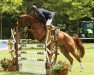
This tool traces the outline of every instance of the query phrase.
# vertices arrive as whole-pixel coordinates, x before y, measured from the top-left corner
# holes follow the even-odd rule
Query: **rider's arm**
[[[45,22],[46,21],[45,17],[42,12],[43,11],[39,9],[39,11],[37,8],[36,13],[40,18],[41,16],[41,20],[42,18]]]
[[[49,19],[53,18],[53,17],[55,14],[55,12],[52,12],[48,10],[42,9],[42,12],[47,14],[49,18]]]

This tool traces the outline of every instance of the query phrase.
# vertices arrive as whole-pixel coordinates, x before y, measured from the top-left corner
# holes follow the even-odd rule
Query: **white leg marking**
[[[80,61],[80,63],[81,71],[80,69],[81,73],[84,69],[84,67]]]

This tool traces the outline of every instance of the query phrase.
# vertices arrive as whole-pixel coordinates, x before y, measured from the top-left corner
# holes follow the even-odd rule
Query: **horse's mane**
[[[40,23],[46,24],[44,22],[37,17],[36,17],[33,15],[28,14],[26,13],[22,13],[24,14],[19,14],[19,17],[25,17],[26,16],[27,17],[28,15],[29,18],[34,20],[34,22],[32,23],[38,22],[42,22]]]
[[[31,17],[37,20],[40,20],[33,15],[27,14],[28,13],[23,13],[18,15],[20,16],[18,17],[22,17],[26,16]]]

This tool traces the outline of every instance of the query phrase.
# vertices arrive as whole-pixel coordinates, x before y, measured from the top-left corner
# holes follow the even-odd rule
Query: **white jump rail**
[[[41,74],[46,75],[46,58],[45,45],[40,43],[35,43],[33,44],[23,44],[21,45],[23,50],[19,50],[18,52],[19,56],[18,58],[19,70],[21,72],[25,72],[37,74]],[[38,51],[40,50],[34,50],[32,51],[33,48],[39,48],[37,49],[41,48],[45,50]],[[25,47],[26,48],[30,48],[29,52],[27,49],[25,51]],[[29,54],[29,58],[28,56]],[[40,56],[42,57],[39,57]]]

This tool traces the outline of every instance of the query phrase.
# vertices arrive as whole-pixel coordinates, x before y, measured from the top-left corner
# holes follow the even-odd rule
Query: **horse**
[[[57,39],[56,42],[57,40],[57,45],[60,49],[60,52],[69,60],[71,67],[73,64],[73,59],[70,55],[69,53],[71,53],[77,60],[80,64],[81,70],[81,72],[84,68],[82,64],[81,65],[81,61],[82,63],[81,58],[83,58],[85,54],[85,50],[83,45],[81,41],[78,37],[72,37],[68,34],[62,31],[59,31],[57,35],[56,34]],[[32,36],[30,37],[34,37],[34,38],[41,41],[42,40],[46,38],[46,33],[47,31],[45,23],[44,23],[40,20],[39,19],[27,14],[23,14],[19,15],[19,18],[16,22],[16,28],[19,26],[23,27],[26,26],[27,23],[29,23],[29,28],[26,30],[30,33],[28,34]]]

